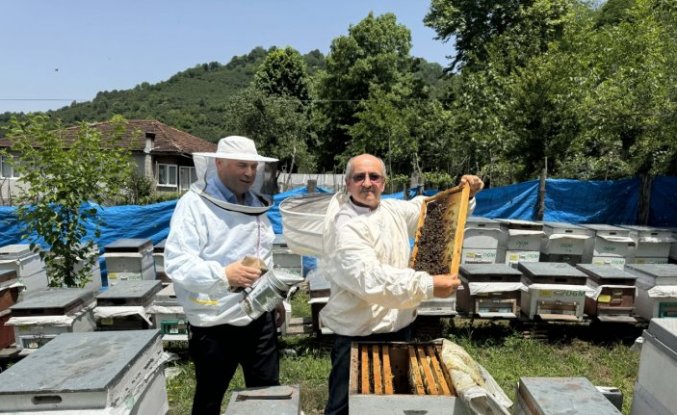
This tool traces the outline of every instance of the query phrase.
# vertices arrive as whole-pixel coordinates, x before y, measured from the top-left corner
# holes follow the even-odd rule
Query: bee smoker
[[[293,274],[281,269],[276,269],[266,271],[258,281],[250,288],[244,290],[242,300],[240,300],[240,306],[245,313],[247,315],[254,320],[261,316],[265,312],[273,311],[286,297],[290,289],[295,285],[303,281],[303,277]]]

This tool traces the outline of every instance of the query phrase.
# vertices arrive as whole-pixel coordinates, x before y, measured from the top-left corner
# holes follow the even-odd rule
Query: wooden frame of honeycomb
[[[433,342],[429,343],[365,343],[352,343],[351,355],[350,393],[366,395],[391,395],[400,394],[423,395],[439,395],[454,396],[455,392],[448,373],[440,358],[440,350],[441,344]]]
[[[418,222],[414,246],[410,260],[410,267],[416,270],[425,271],[432,275],[445,274],[457,274],[459,270],[466,218],[468,213],[469,185],[465,184],[441,192],[436,195],[425,200],[422,206]]]

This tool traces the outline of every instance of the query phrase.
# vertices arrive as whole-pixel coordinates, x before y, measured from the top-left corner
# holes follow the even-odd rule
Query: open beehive
[[[466,218],[468,209],[469,186],[465,184],[441,192],[425,201],[421,208],[414,245],[410,262],[410,267],[419,271],[425,271],[432,275],[445,274],[457,274],[459,270]]]
[[[420,344],[402,343],[353,343],[351,353],[351,392],[360,394],[389,395],[399,394],[420,395],[442,395],[451,396],[455,394],[449,375],[441,361],[439,343],[424,343]]]

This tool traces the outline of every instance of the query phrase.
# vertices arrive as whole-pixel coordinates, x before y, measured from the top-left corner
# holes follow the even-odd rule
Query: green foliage
[[[98,252],[93,250],[94,241],[85,239],[89,224],[94,226],[96,239],[99,235],[100,219],[96,207],[119,195],[132,172],[131,158],[125,146],[120,146],[120,140],[125,131],[125,119],[115,116],[111,121],[114,127],[110,136],[103,136],[100,131],[82,123],[74,134],[67,135],[59,124],[53,125],[45,115],[31,115],[27,121],[12,120],[8,135],[12,142],[11,153],[17,155],[13,166],[21,175],[21,181],[26,187],[18,198],[17,215],[23,227],[22,233],[34,249],[39,237],[50,247],[50,251],[41,251],[40,255],[46,263],[51,286],[83,286],[88,282],[91,268],[98,257]],[[81,260],[85,263],[82,267],[75,267]]]
[[[226,135],[232,134],[245,135],[255,140],[260,151],[280,159],[278,166],[286,171],[311,172],[315,169],[315,156],[309,147],[314,141],[314,135],[311,129],[308,114],[303,103],[296,98],[290,97],[270,96],[252,86],[231,99],[226,105],[226,112],[227,116],[225,130]]]
[[[286,47],[288,48],[271,50],[268,54],[256,73],[254,79],[254,86],[268,95],[284,97],[293,97],[301,101],[307,101],[310,97],[308,76],[303,59],[299,52],[290,47]]]
[[[437,38],[445,42],[453,38],[456,54],[448,70],[452,71],[458,66],[482,66],[489,56],[487,47],[506,33],[511,32],[514,40],[521,36],[520,45],[523,49],[520,54],[535,49],[544,49],[548,41],[557,38],[562,28],[562,23],[559,19],[565,11],[568,0],[531,0],[527,1],[505,0],[432,0],[430,10],[424,19],[425,24],[437,31]]]
[[[321,100],[318,104],[317,111],[322,114],[318,118],[321,122],[318,127],[322,141],[320,166],[327,170],[336,170],[336,164],[343,164],[351,151],[364,146],[364,142],[371,139],[366,135],[369,124],[382,123],[383,119],[399,112],[395,108],[387,109],[388,106],[403,105],[403,101],[396,103],[399,99],[415,93],[412,72],[413,60],[409,53],[411,46],[411,36],[409,30],[398,22],[392,13],[376,17],[371,14],[350,29],[348,36],[341,36],[333,40],[327,60],[327,69],[320,74],[318,92]],[[357,116],[359,112],[368,113],[376,112],[375,118],[381,118],[381,121],[370,122],[365,119],[370,115]],[[382,135],[378,139],[387,142],[388,136],[381,130],[370,135]],[[361,138],[362,143],[354,145],[346,152],[352,140],[356,136]],[[365,125],[352,128],[361,118]],[[377,102],[384,98],[391,102]],[[371,99],[370,103],[362,102]]]
[[[124,200],[125,204],[142,204],[141,201],[148,199],[153,195],[154,183],[152,179],[142,176],[135,172],[129,178],[127,182],[125,196]]]
[[[445,172],[424,172],[423,177],[426,188],[444,190],[455,186],[457,182],[454,177],[449,174]]]
[[[623,19],[612,19],[600,27],[599,17],[610,10],[595,11],[573,0],[553,2],[536,0],[524,4],[500,34],[492,34],[490,41],[482,45],[482,65],[466,65],[456,79],[458,83],[452,91],[450,131],[453,136],[462,144],[469,169],[478,172],[494,186],[535,178],[547,162],[549,176],[585,179],[613,179],[639,174],[674,174],[677,155],[675,139],[675,73],[672,69],[676,61],[674,29],[675,12],[657,7],[656,0],[636,1],[634,6],[623,9]]]

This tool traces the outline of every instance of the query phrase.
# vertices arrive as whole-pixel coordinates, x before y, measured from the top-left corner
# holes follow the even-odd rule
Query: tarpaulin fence
[[[544,220],[573,223],[624,224],[636,224],[640,193],[640,179],[633,178],[613,181],[588,181],[557,179],[546,179]],[[96,207],[103,222],[100,237],[95,238],[93,223],[88,226],[87,240],[95,240],[101,250],[104,246],[121,238],[150,238],[155,245],[167,237],[171,217],[177,201],[168,201],[155,204],[140,206],[124,206]],[[538,200],[539,182],[535,180],[507,186],[486,189],[477,195],[477,207],[473,215],[493,218],[535,220]],[[677,227],[677,177],[661,176],[654,178],[651,188],[649,226]],[[0,246],[17,243],[28,243],[21,237],[19,224],[14,207],[0,207]],[[306,194],[305,187],[274,195],[274,207],[267,213],[277,234],[282,232],[279,204],[284,198]],[[401,192],[383,197],[405,198]],[[412,188],[407,196],[412,197],[415,192]],[[427,190],[425,194],[434,194],[434,190]],[[319,188],[318,192],[328,192]],[[42,243],[43,248],[49,248]]]

